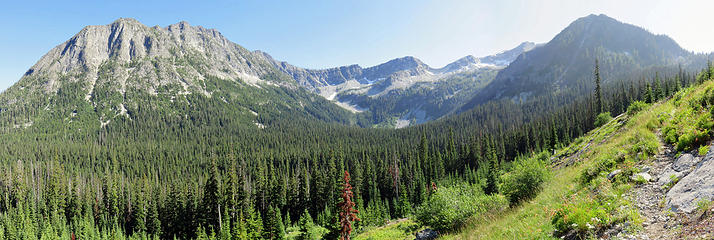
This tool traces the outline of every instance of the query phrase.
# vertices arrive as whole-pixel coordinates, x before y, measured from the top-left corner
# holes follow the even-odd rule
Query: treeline
[[[599,113],[594,104],[594,96],[572,96],[565,93],[539,97],[523,104],[501,101],[484,104],[466,113],[415,127],[399,130],[365,129],[304,119],[264,118],[265,130],[231,120],[240,114],[215,99],[192,95],[190,104],[173,106],[156,105],[148,100],[139,108],[129,109],[128,117],[115,119],[102,128],[85,128],[81,131],[69,124],[41,124],[0,136],[0,155],[3,177],[0,181],[0,239],[33,239],[45,236],[77,239],[154,238],[283,239],[287,227],[300,224],[301,238],[336,238],[338,233],[338,206],[344,170],[351,174],[355,205],[360,219],[355,228],[383,225],[386,220],[406,216],[427,199],[433,187],[463,182],[482,187],[485,193],[499,193],[495,180],[517,157],[534,152],[549,151],[560,145],[566,144],[594,127],[594,119]],[[681,87],[693,84],[705,74],[712,75],[710,68],[697,76],[683,72],[656,74],[633,81],[606,81],[602,91],[604,109],[615,115],[624,112],[629,104],[636,100],[655,101],[670,95]],[[60,116],[47,118],[60,123],[67,120]],[[140,101],[148,96],[134,96]]]

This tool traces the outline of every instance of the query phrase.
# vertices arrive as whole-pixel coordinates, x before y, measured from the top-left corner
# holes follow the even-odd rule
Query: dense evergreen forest
[[[184,111],[188,117],[183,118],[148,107],[136,109],[123,121],[115,121],[99,128],[66,124],[67,119],[58,119],[54,125],[35,125],[24,129],[11,127],[19,121],[11,116],[4,118],[0,149],[0,239],[34,239],[38,238],[85,239],[159,238],[164,239],[284,239],[286,227],[297,225],[303,230],[300,239],[312,239],[324,230],[326,239],[338,239],[341,229],[338,220],[344,189],[345,172],[349,172],[358,221],[354,222],[355,233],[365,226],[378,226],[390,219],[406,216],[428,199],[434,189],[463,182],[481,186],[486,193],[499,193],[494,181],[518,157],[553,150],[594,128],[597,116],[603,112],[619,116],[634,101],[654,102],[712,75],[712,67],[696,75],[677,69],[663,69],[628,79],[604,79],[600,94],[595,94],[593,81],[581,84],[594,94],[581,96],[565,93],[556,93],[520,103],[504,100],[486,103],[464,113],[413,127],[398,130],[361,128],[303,118],[285,119],[264,117],[265,128],[242,124],[238,114],[219,103],[220,99],[194,95]],[[54,99],[59,106],[72,104],[71,100]]]

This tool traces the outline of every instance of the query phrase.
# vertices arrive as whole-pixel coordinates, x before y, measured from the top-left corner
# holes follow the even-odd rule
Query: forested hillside
[[[335,239],[348,234],[344,216],[355,213],[351,236],[357,236],[395,219],[408,218],[446,234],[460,231],[472,217],[487,213],[497,213],[536,196],[547,174],[552,152],[567,146],[584,134],[638,104],[660,102],[685,87],[701,83],[712,76],[712,66],[699,73],[680,68],[658,68],[614,80],[593,58],[587,59],[588,68],[579,73],[600,89],[586,94],[541,94],[521,103],[506,99],[489,101],[458,114],[404,129],[363,128],[373,120],[351,113],[301,87],[258,55],[223,39],[217,31],[182,24],[151,28],[123,19],[110,25],[89,27],[69,41],[52,50],[18,82],[0,95],[0,239]],[[518,185],[527,170],[534,170],[535,185]],[[448,205],[455,199],[466,207]],[[106,42],[83,41],[94,37]],[[454,207],[464,211],[451,212]]]
[[[575,20],[547,43],[523,54],[497,75],[495,79],[461,109],[467,110],[473,106],[497,99],[510,99],[517,102],[526,101],[534,97],[551,94],[570,95],[579,95],[591,92],[595,86],[589,75],[584,73],[591,72],[594,59],[599,59],[604,81],[606,82],[630,79],[634,80],[644,72],[651,73],[663,68],[676,69],[678,66],[690,71],[702,68],[708,58],[702,54],[695,54],[682,49],[676,42],[666,35],[656,35],[640,27],[621,22],[605,15],[593,15]]]

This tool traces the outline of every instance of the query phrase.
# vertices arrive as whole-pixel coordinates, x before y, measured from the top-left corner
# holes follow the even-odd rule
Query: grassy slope
[[[554,169],[553,177],[546,183],[542,192],[535,198],[516,207],[499,214],[487,216],[472,220],[470,224],[458,234],[444,236],[444,239],[549,239],[555,227],[549,222],[553,212],[562,201],[563,197],[575,189],[577,184],[576,179],[588,164],[579,164],[574,166]],[[624,117],[620,116],[602,127],[594,130],[586,136],[579,139],[569,146],[560,150],[557,155],[562,156],[574,154],[580,149],[595,145],[610,138],[614,132],[622,126],[620,122]]]
[[[384,226],[372,229],[360,234],[353,239],[358,240],[368,240],[391,239],[414,239],[415,237],[413,233],[420,228],[418,224],[411,220],[407,219],[397,220],[398,221],[391,222]]]
[[[701,85],[681,90],[671,99],[649,107],[631,117],[627,116],[620,116],[602,127],[594,130],[569,146],[560,150],[558,156],[565,157],[572,155],[579,149],[583,149],[590,142],[594,143],[583,151],[575,165],[554,170],[554,177],[546,183],[543,191],[534,199],[496,216],[491,216],[474,219],[467,227],[457,234],[447,235],[442,239],[556,239],[552,234],[555,228],[550,221],[556,210],[563,202],[572,201],[573,195],[582,194],[589,188],[595,189],[614,188],[621,190],[612,191],[627,211],[622,221],[630,221],[635,226],[633,230],[637,229],[640,222],[639,215],[622,195],[633,183],[614,184],[609,181],[590,183],[590,186],[580,187],[579,179],[583,172],[596,167],[605,159],[618,157],[624,154],[624,161],[616,165],[617,169],[636,171],[634,165],[651,161],[653,147],[659,148],[663,143],[655,134],[657,130],[668,126],[678,129],[695,125],[690,119],[700,119],[707,114],[706,108],[696,107],[692,115],[690,108],[703,98],[709,96],[714,82],[708,81]],[[602,186],[591,186],[596,183]],[[679,115],[689,115],[683,118]],[[601,178],[604,172],[599,172]]]
[[[656,133],[661,129],[673,128],[677,129],[692,128],[697,131],[695,122],[708,114],[706,107],[697,107],[702,98],[708,97],[714,99],[714,81],[708,81],[700,85],[681,90],[670,99],[647,107],[632,116],[624,114],[615,118],[603,126],[592,131],[566,147],[559,149],[555,155],[552,178],[544,184],[544,189],[533,199],[498,214],[481,216],[471,219],[469,224],[458,233],[444,235],[441,239],[559,239],[553,236],[555,228],[551,220],[558,210],[563,209],[564,203],[575,207],[579,214],[588,217],[603,211],[608,219],[599,225],[598,228],[624,221],[630,222],[632,226],[629,230],[636,230],[640,228],[641,220],[638,212],[624,195],[635,182],[627,180],[629,175],[638,171],[636,165],[649,163],[663,143]],[[394,236],[396,226],[386,226],[358,235],[355,239],[406,239],[414,234],[403,231]],[[610,181],[605,176],[614,169],[624,170],[622,176]],[[588,172],[594,179],[582,184],[581,179]],[[594,199],[608,199],[604,201],[593,203]],[[677,135],[681,136],[685,132],[679,131]]]

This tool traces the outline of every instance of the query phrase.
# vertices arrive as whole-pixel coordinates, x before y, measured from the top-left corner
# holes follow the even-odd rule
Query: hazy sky
[[[106,25],[121,17],[132,17],[149,26],[164,26],[184,20],[191,24],[218,29],[229,39],[251,50],[264,50],[277,59],[287,61],[300,67],[322,68],[353,64],[372,66],[394,58],[408,55],[417,57],[433,67],[439,67],[466,55],[484,56],[512,48],[524,41],[547,42],[575,19],[594,13],[603,13],[624,22],[641,26],[656,34],[667,34],[686,49],[697,52],[710,52],[714,50],[714,22],[711,16],[714,11],[714,1],[622,1],[579,1],[575,0],[549,1],[452,1],[448,0],[428,1],[415,0],[407,1],[309,1],[156,1],[152,0],[130,1],[4,1],[0,10],[0,91],[10,86],[46,52],[69,39],[86,25]]]

